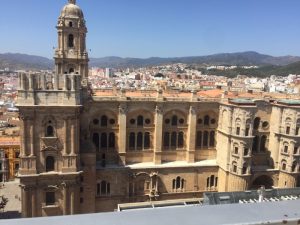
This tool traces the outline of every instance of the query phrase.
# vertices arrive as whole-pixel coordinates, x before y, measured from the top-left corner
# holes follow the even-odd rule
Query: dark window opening
[[[50,172],[55,170],[55,161],[54,157],[50,156],[49,155],[46,159],[46,172]]]
[[[105,115],[101,117],[101,126],[103,127],[107,127],[108,120],[107,115],[106,117]]]
[[[289,136],[290,132],[290,127],[288,125],[286,128],[286,134],[288,134]]]
[[[179,132],[178,137],[178,146],[179,148],[183,148],[184,146],[184,133],[183,132]]]
[[[109,136],[109,148],[115,148],[115,134],[114,133],[110,133]]]
[[[258,152],[258,148],[259,138],[258,136],[255,136],[253,140],[252,147],[252,151],[254,152]]]
[[[208,138],[209,134],[208,136],[208,131],[204,131],[203,138],[203,147],[208,147]]]
[[[73,27],[73,24],[70,20],[69,25],[69,27]]]
[[[129,138],[129,148],[135,148],[135,133],[131,132],[133,133],[130,133]]]
[[[145,149],[149,149],[150,147],[150,133],[148,132],[146,132],[144,136],[144,147]]]
[[[46,192],[46,198],[45,200],[46,206],[55,205],[55,192]]]
[[[202,131],[197,131],[196,142],[196,147],[201,148],[202,142]]]
[[[140,131],[137,135],[137,149],[142,149],[143,145],[143,135]]]
[[[74,37],[71,33],[68,37],[68,47],[73,48],[74,46]]]
[[[210,118],[207,114],[204,118],[204,125],[209,125]]]
[[[240,127],[236,127],[236,135],[240,135]]]
[[[215,133],[216,132],[212,131],[210,133],[210,147],[214,147],[215,145]]]
[[[248,127],[246,127],[245,132],[245,136],[249,136],[250,130],[250,128]]]
[[[48,127],[47,125],[46,136],[47,137],[54,137],[54,130],[53,126],[49,125]]]
[[[178,122],[178,118],[175,114],[172,118],[172,124],[171,122],[172,126],[177,126]]]
[[[177,142],[177,133],[176,132],[172,132],[171,137],[171,147],[176,148]]]
[[[104,149],[104,151],[107,147],[107,134],[106,133],[102,133],[101,136],[101,149]]]
[[[253,129],[257,130],[259,128],[260,122],[260,118],[258,117],[257,116],[254,120],[254,124]]]
[[[99,134],[98,133],[94,133],[93,136],[93,142],[96,148],[99,149]]]
[[[139,115],[137,118],[137,126],[143,126],[144,124],[144,120],[143,116]]]
[[[164,135],[164,147],[169,147],[169,142],[170,134],[167,132],[165,132]]]

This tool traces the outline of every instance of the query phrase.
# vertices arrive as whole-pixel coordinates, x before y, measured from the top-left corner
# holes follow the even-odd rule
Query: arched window
[[[137,135],[137,147],[138,149],[142,149],[143,145],[143,133],[141,132],[140,131]]]
[[[176,179],[176,189],[179,189],[181,186],[181,179],[182,178],[178,177]]]
[[[262,137],[261,135],[260,147],[260,151],[266,151],[266,144],[267,138],[264,134]]]
[[[143,126],[144,124],[144,120],[143,116],[139,115],[137,118],[137,126]]]
[[[115,148],[115,135],[112,131],[109,135],[109,148]]]
[[[184,146],[184,133],[183,132],[179,132],[178,137],[178,148],[183,148]]]
[[[253,140],[252,147],[252,151],[254,152],[258,152],[258,148],[259,138],[258,136],[255,136]]]
[[[69,74],[75,73],[74,72],[74,68],[70,68],[69,70]]]
[[[129,148],[132,148],[130,149],[135,148],[135,133],[131,132],[129,136]]]
[[[97,149],[98,151],[99,147],[99,134],[98,133],[94,133],[93,136],[93,142]]]
[[[284,160],[282,160],[281,167],[282,165],[282,170],[286,171],[284,170],[288,169],[286,168],[287,166],[287,162]]]
[[[107,127],[108,121],[108,120],[107,116],[103,115],[101,118],[101,126],[103,127]]]
[[[249,148],[245,147],[244,150],[244,156],[248,156],[249,152]]]
[[[254,120],[254,122],[253,129],[256,130],[259,128],[260,122],[260,118],[258,117],[257,116]]]
[[[54,129],[52,125],[48,125],[47,128],[46,133],[46,137],[54,137]]]
[[[68,46],[69,48],[73,48],[74,46],[74,37],[71,33],[68,37]]]
[[[73,27],[73,24],[71,20],[69,23],[69,27]]]
[[[297,162],[295,160],[292,165],[292,172],[297,172]]]
[[[179,176],[178,177],[177,176],[175,180],[174,178],[172,182],[172,187],[174,191],[178,190],[182,189],[180,190],[184,189],[185,184],[185,180],[183,179]]]
[[[242,174],[247,174],[248,169],[248,165],[246,163],[243,165]]]
[[[106,133],[102,133],[101,136],[101,147],[102,149],[106,149],[107,147],[107,134]]]
[[[150,147],[150,133],[148,132],[147,131],[144,135],[144,149],[149,149]]]
[[[234,161],[232,164],[232,171],[235,173],[237,173],[237,163]]]
[[[204,118],[204,125],[209,125],[210,118],[207,114]]]
[[[204,131],[203,138],[203,147],[208,147],[208,138],[209,134],[208,136],[208,131]]]
[[[283,151],[284,153],[288,153],[288,151],[289,147],[287,142],[286,142],[282,145],[285,145],[283,147]]]
[[[215,182],[214,175],[211,175],[210,180],[210,187],[213,187],[214,185],[214,180]]]
[[[176,148],[177,144],[177,133],[176,132],[172,132],[171,137],[171,146],[172,148]]]
[[[178,118],[175,114],[172,118],[171,126],[172,125],[173,126],[177,126],[178,122]]]
[[[293,121],[289,118],[286,118],[285,123],[285,132],[288,136],[290,134],[291,126],[291,121]]]
[[[196,147],[201,148],[202,146],[202,131],[197,131],[196,143]]]
[[[54,157],[50,156],[47,156],[46,161],[46,172],[50,172],[55,170],[55,161]]]
[[[210,133],[210,145],[209,143],[210,147],[214,147],[215,145],[215,133],[216,132],[212,131]]]
[[[169,142],[170,136],[169,132],[165,132],[164,135],[164,147],[168,147],[167,148],[169,147]]]

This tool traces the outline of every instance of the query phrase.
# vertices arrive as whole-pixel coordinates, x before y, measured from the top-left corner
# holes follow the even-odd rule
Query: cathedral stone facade
[[[299,172],[300,152],[300,101],[263,95],[247,94],[243,95],[224,93],[214,97],[198,92],[189,93],[166,91],[101,91],[91,90],[88,81],[88,57],[85,40],[87,31],[82,11],[76,4],[76,0],[69,0],[68,4],[63,8],[57,24],[58,38],[58,46],[55,52],[55,74],[19,73],[18,105],[22,122],[21,133],[21,159],[19,173],[22,191],[22,213],[24,217],[49,216],[112,211],[121,203],[191,198],[200,198],[205,191],[239,191],[256,188],[263,185],[269,188],[276,187],[280,188],[300,186]]]

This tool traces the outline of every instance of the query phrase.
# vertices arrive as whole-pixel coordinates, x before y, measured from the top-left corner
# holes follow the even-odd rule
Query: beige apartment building
[[[194,92],[190,93],[166,91],[101,91],[91,90],[87,81],[88,71],[88,55],[85,42],[87,30],[82,10],[77,6],[75,0],[70,0],[62,10],[57,24],[58,38],[58,46],[55,52],[55,74],[20,73],[19,78],[18,103],[21,121],[21,159],[19,173],[22,191],[22,213],[24,217],[48,216],[113,211],[119,203],[125,203],[174,199],[198,198],[208,191],[239,191],[256,188],[262,185],[279,188],[300,186],[299,168],[300,148],[300,99],[295,96],[271,96],[266,93],[235,93],[218,90]]]

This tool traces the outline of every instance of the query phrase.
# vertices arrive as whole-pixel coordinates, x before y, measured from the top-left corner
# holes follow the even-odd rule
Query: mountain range
[[[201,65],[243,65],[247,66],[251,65],[264,66],[283,66],[300,61],[300,56],[286,56],[276,57],[251,51],[247,52],[231,53],[224,53],[205,56],[179,57],[167,58],[153,57],[144,59],[140,58],[126,58],[116,57],[90,58],[90,66],[103,68],[107,67],[116,68],[139,67],[153,66],[158,65],[174,63],[181,63]],[[54,68],[54,61],[45,57],[22,54],[8,53],[0,54],[0,69],[9,68],[12,70],[50,70]]]

